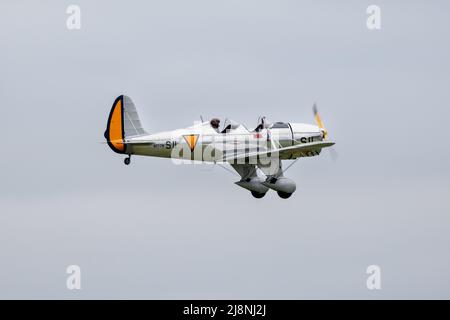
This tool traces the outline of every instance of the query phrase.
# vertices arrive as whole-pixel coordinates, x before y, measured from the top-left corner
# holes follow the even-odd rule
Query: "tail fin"
[[[124,144],[124,138],[132,136],[141,135],[146,133],[142,126],[134,104],[129,96],[123,95],[117,97],[112,106],[107,123],[107,128],[104,134],[106,140],[112,150],[118,153],[126,153],[126,144]]]

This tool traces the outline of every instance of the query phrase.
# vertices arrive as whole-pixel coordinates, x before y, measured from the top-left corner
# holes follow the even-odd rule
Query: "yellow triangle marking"
[[[198,140],[199,135],[197,134],[192,134],[190,135],[185,135],[183,136],[184,138],[191,150],[191,152],[194,151],[196,144]]]

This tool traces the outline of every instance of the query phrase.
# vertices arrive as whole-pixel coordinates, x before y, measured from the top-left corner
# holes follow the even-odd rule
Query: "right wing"
[[[236,163],[237,161],[252,160],[257,160],[258,157],[271,157],[273,156],[278,157],[281,159],[295,159],[299,157],[306,157],[316,155],[318,155],[322,149],[334,145],[334,142],[328,141],[319,141],[315,142],[307,143],[276,149],[266,149],[258,151],[248,152],[241,152],[225,158],[224,157],[223,162]]]

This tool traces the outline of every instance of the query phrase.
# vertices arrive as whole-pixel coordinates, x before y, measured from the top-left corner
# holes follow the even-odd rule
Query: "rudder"
[[[124,139],[126,137],[141,135],[146,134],[146,132],[142,126],[135,106],[131,99],[127,95],[122,95],[117,97],[112,106],[109,116],[106,130],[104,134],[106,140],[111,149],[116,152],[122,154],[126,153],[127,149]]]

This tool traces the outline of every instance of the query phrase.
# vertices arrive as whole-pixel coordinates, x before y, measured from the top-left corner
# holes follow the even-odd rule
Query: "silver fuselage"
[[[295,145],[319,141],[323,141],[323,133],[318,126],[298,123],[276,124],[271,127],[262,129],[260,132],[251,132],[241,125],[238,127],[225,133],[220,133],[213,129],[207,121],[187,128],[153,134],[144,135],[126,138],[125,142],[131,142],[127,152],[128,154],[168,158],[190,159],[204,161],[219,161],[229,155],[264,150],[274,150]],[[291,154],[280,159],[289,159],[296,158],[300,156],[311,156],[317,154],[299,155]],[[195,143],[189,137],[194,136]]]

